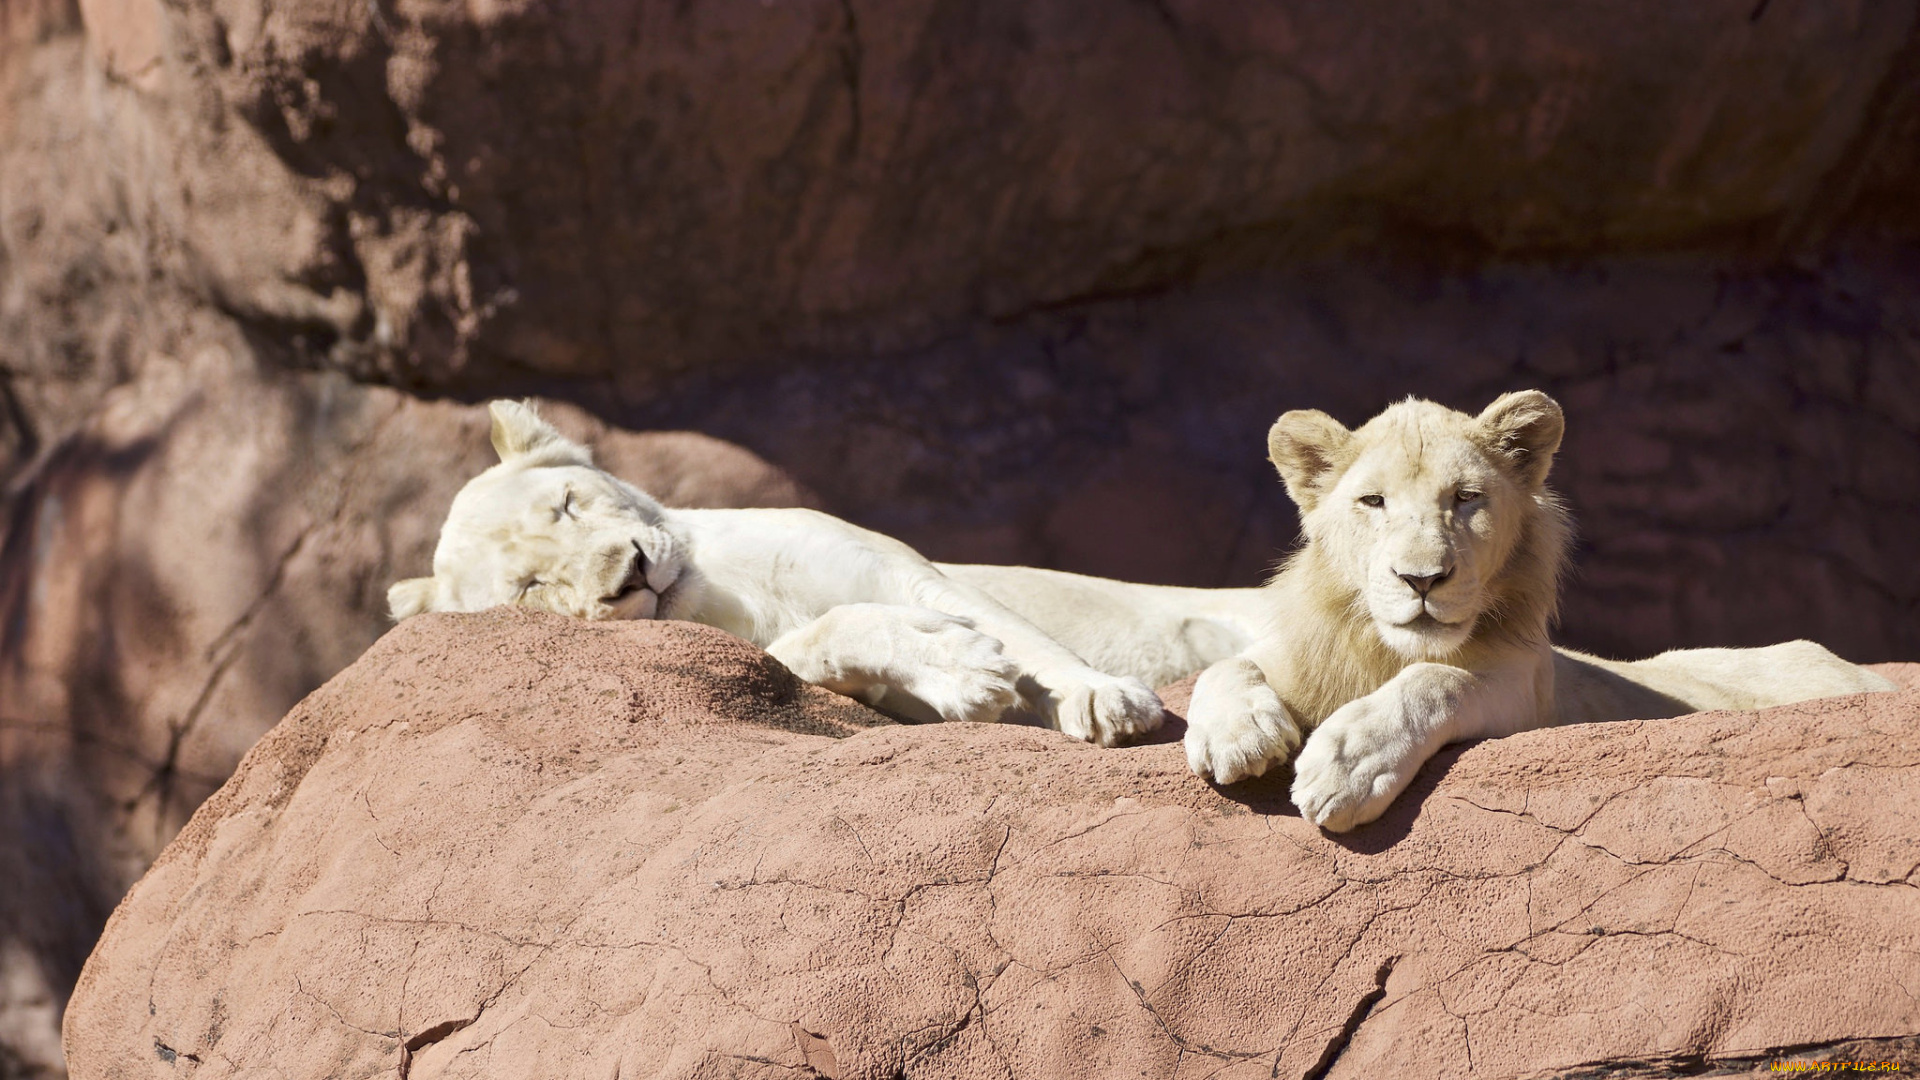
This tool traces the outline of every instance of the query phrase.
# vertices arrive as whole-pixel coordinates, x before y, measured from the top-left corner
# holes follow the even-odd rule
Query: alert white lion
[[[1088,741],[1108,745],[1149,732],[1162,722],[1162,704],[1149,686],[1173,681],[1250,643],[1262,601],[1259,589],[1207,590],[1135,585],[1029,568],[933,564],[899,541],[806,509],[666,509],[640,490],[593,466],[587,449],[567,439],[522,402],[492,403],[492,441],[501,461],[468,483],[454,499],[434,556],[432,576],[399,581],[388,592],[395,619],[429,611],[471,611],[513,603],[588,619],[681,618],[720,627],[762,646],[802,678],[911,719],[978,721],[1031,718]]]
[[[1750,709],[1827,696],[1894,689],[1889,682],[1805,640],[1761,649],[1682,649],[1637,662],[1614,662],[1550,646],[1547,639],[1570,533],[1567,515],[1545,483],[1564,428],[1560,406],[1540,391],[1502,395],[1476,417],[1411,398],[1354,431],[1311,409],[1285,413],[1269,432],[1269,455],[1301,514],[1306,543],[1267,587],[1270,628],[1242,653],[1209,666],[1195,684],[1185,745],[1194,772],[1224,783],[1261,773],[1299,748],[1291,797],[1307,819],[1334,831],[1376,819],[1439,746],[1564,722],[1666,717],[1703,709]]]

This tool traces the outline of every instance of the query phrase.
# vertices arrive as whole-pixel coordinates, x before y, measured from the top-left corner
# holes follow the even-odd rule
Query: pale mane
[[[1211,665],[1195,683],[1184,742],[1193,771],[1220,784],[1263,774],[1274,764],[1293,758],[1292,799],[1305,818],[1336,832],[1376,819],[1411,780],[1421,764],[1446,742],[1498,736],[1565,721],[1660,717],[1703,708],[1751,708],[1833,694],[1886,690],[1890,684],[1807,641],[1751,650],[1684,650],[1637,662],[1618,662],[1551,647],[1549,638],[1572,532],[1568,514],[1545,483],[1565,427],[1561,409],[1541,391],[1500,396],[1476,417],[1414,398],[1395,404],[1356,431],[1313,409],[1284,413],[1269,434],[1270,455],[1301,514],[1306,543],[1265,589],[1269,608],[1267,632],[1240,655]]]
[[[1267,641],[1288,641],[1286,702],[1305,726],[1315,725],[1341,706],[1376,689],[1406,667],[1409,659],[1383,642],[1359,588],[1337,570],[1329,546],[1345,536],[1335,533],[1321,537],[1308,536],[1266,587],[1271,611]],[[1543,485],[1519,502],[1521,512],[1504,525],[1512,546],[1505,560],[1487,577],[1482,612],[1469,639],[1449,661],[1471,666],[1544,647],[1557,615],[1561,580],[1568,565],[1573,532],[1571,518],[1559,496]],[[1342,473],[1373,448],[1357,444],[1329,462],[1331,473]],[[1448,423],[1468,421],[1466,416],[1412,399],[1395,408],[1403,410],[1419,408],[1449,413]]]

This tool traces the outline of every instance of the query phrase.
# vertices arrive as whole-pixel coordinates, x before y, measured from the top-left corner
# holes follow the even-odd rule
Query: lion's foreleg
[[[878,706],[889,690],[897,690],[929,706],[942,720],[994,722],[1019,703],[1015,667],[996,640],[973,629],[968,621],[926,608],[874,603],[841,605],[773,641],[766,650],[802,679]]]
[[[1054,729],[1105,747],[1157,729],[1165,715],[1162,704],[1154,691],[1138,678],[1111,675],[1093,668],[1075,653],[982,590],[939,574],[916,583],[915,601],[963,619],[1000,642],[1018,668],[1023,693]]]
[[[1250,659],[1237,655],[1208,666],[1197,680],[1189,709],[1185,746],[1191,769],[1198,775],[1222,783],[1263,775],[1272,764],[1286,760],[1301,743],[1301,730],[1292,715],[1269,684],[1262,669]]]
[[[1343,831],[1376,819],[1408,785],[1418,770],[1443,744],[1467,739],[1508,734],[1541,724],[1539,681],[1543,664],[1532,659],[1479,674],[1443,663],[1411,664],[1377,690],[1340,707],[1313,731],[1296,762],[1292,798],[1306,819],[1331,831]]]

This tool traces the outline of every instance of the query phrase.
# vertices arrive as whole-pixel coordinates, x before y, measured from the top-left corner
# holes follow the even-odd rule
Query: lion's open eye
[[[1358,500],[1360,504],[1372,508],[1383,508],[1385,502],[1384,497],[1378,494],[1369,494],[1361,496]]]

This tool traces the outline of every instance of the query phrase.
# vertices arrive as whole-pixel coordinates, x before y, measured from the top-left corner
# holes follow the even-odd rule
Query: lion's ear
[[[426,577],[401,580],[390,586],[387,594],[390,614],[396,622],[424,612],[432,610],[439,593],[439,582],[437,578]]]
[[[591,455],[586,448],[565,438],[559,431],[540,417],[530,402],[505,400],[496,400],[489,404],[492,444],[503,463],[516,463],[531,466],[558,465],[591,465]]]
[[[1334,418],[1319,410],[1295,410],[1283,414],[1269,431],[1269,457],[1277,469],[1291,497],[1303,512],[1311,511],[1333,479],[1337,467],[1345,458],[1354,434]]]
[[[1536,389],[1504,394],[1487,407],[1477,419],[1487,449],[1506,460],[1532,489],[1544,484],[1565,430],[1562,408],[1548,395]]]

